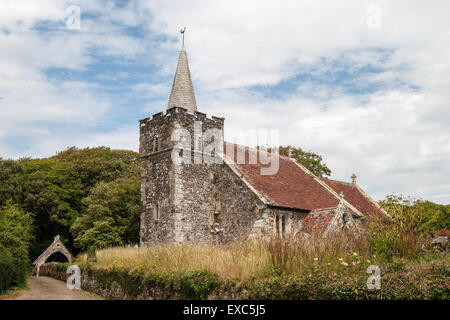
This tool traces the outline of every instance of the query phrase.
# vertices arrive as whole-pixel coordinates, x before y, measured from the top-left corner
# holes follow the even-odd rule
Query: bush
[[[389,213],[392,218],[388,219],[376,217],[367,217],[367,223],[370,234],[370,243],[375,253],[381,258],[389,262],[393,261],[394,257],[411,257],[416,256],[420,253],[422,244],[424,243],[424,235],[420,232],[421,221],[423,220],[424,212],[422,203],[418,200],[414,200],[400,196],[391,195],[379,203]]]
[[[13,258],[14,269],[13,276],[13,286],[22,286],[26,284],[26,280],[29,273],[30,273],[31,269],[27,248],[22,246],[17,248],[11,248],[9,249],[12,254]]]
[[[0,293],[2,293],[11,287],[13,283],[14,273],[14,263],[12,255],[9,251],[9,250],[4,247],[0,245]]]
[[[21,286],[25,284],[28,273],[31,269],[28,253],[29,242],[32,237],[32,219],[30,215],[22,210],[18,206],[8,202],[6,206],[0,209],[0,241],[1,253],[0,258],[2,265],[0,290],[5,290],[12,286]],[[8,266],[12,263],[12,269]]]
[[[68,268],[71,264],[67,262],[61,263],[63,262],[58,262],[57,264],[56,262],[56,267],[57,271],[66,273],[66,272]]]
[[[199,270],[195,271],[188,272],[181,278],[180,283],[180,290],[182,294],[180,298],[185,299],[203,299],[207,298],[212,291],[219,286],[219,280],[217,275],[213,274],[206,270]]]

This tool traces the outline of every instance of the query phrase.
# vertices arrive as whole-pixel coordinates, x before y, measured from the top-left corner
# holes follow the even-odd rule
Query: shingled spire
[[[168,105],[168,109],[175,107],[181,107],[187,109],[189,113],[193,113],[197,111],[197,107],[192,83],[190,73],[187,57],[186,51],[184,45],[184,33],[186,28],[179,30],[183,35],[183,43],[181,51],[179,56],[178,63],[173,83]]]

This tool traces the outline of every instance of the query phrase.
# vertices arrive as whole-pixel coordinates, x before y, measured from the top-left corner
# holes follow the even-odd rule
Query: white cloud
[[[157,81],[162,76],[165,80],[173,74],[180,45],[179,28],[187,25],[186,44],[200,111],[225,117],[226,132],[250,126],[254,128],[281,128],[282,143],[295,145],[320,153],[333,172],[333,177],[348,180],[351,173],[356,172],[360,184],[377,199],[392,191],[442,202],[450,202],[450,186],[446,177],[450,175],[450,113],[448,109],[450,78],[450,23],[448,17],[450,2],[436,1],[432,4],[420,1],[268,1],[133,1],[122,7],[102,1],[80,1],[82,12],[95,12],[99,18],[82,20],[82,30],[72,33],[62,30],[47,35],[30,30],[38,20],[62,21],[68,1],[3,1],[0,5],[0,97],[0,143],[1,153],[12,156],[23,155],[4,139],[19,131],[28,136],[41,138],[45,143],[29,145],[27,155],[55,153],[64,145],[92,146],[103,144],[115,147],[137,149],[138,134],[133,126],[126,125],[99,133],[95,128],[114,107],[113,99],[99,95],[88,81],[55,83],[45,77],[43,68],[60,67],[79,70],[94,62],[89,50],[96,48],[104,54],[134,61],[147,52],[153,64],[158,65],[152,83],[140,83],[130,87],[133,94],[148,98],[153,103],[139,108],[156,112],[165,106],[161,92],[170,90],[170,81]],[[269,86],[289,82],[297,75],[303,75],[305,80],[294,82],[294,89],[271,96],[256,90],[252,86]],[[366,27],[368,4],[378,4],[381,14],[380,29],[371,30]],[[124,27],[144,26],[147,33],[140,39],[124,31]],[[66,132],[57,126],[38,124],[47,122],[64,123],[80,129]],[[331,79],[343,70],[351,77]],[[349,88],[364,88],[375,90],[349,92]]]

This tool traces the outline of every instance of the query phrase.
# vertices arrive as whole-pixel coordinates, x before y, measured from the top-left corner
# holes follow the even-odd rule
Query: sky
[[[380,200],[391,193],[450,204],[450,18],[450,1],[323,1],[252,1],[179,1],[25,0],[0,0],[0,158],[48,157],[71,146],[84,147],[104,146],[138,151],[138,120],[166,109],[181,44],[180,29],[186,25],[185,42],[199,112],[225,117],[225,137],[241,129],[279,129],[280,144],[298,146],[305,150],[319,153],[332,172],[330,179],[349,181],[353,172],[357,175],[357,183],[375,199]]]

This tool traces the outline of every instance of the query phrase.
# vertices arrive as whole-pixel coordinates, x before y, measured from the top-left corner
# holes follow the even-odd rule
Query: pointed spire
[[[181,107],[187,109],[189,113],[193,113],[197,111],[197,107],[192,83],[190,73],[187,57],[186,51],[184,45],[184,33],[186,28],[180,30],[183,36],[183,43],[181,51],[179,56],[178,63],[173,83],[168,105],[168,109],[175,107]]]

